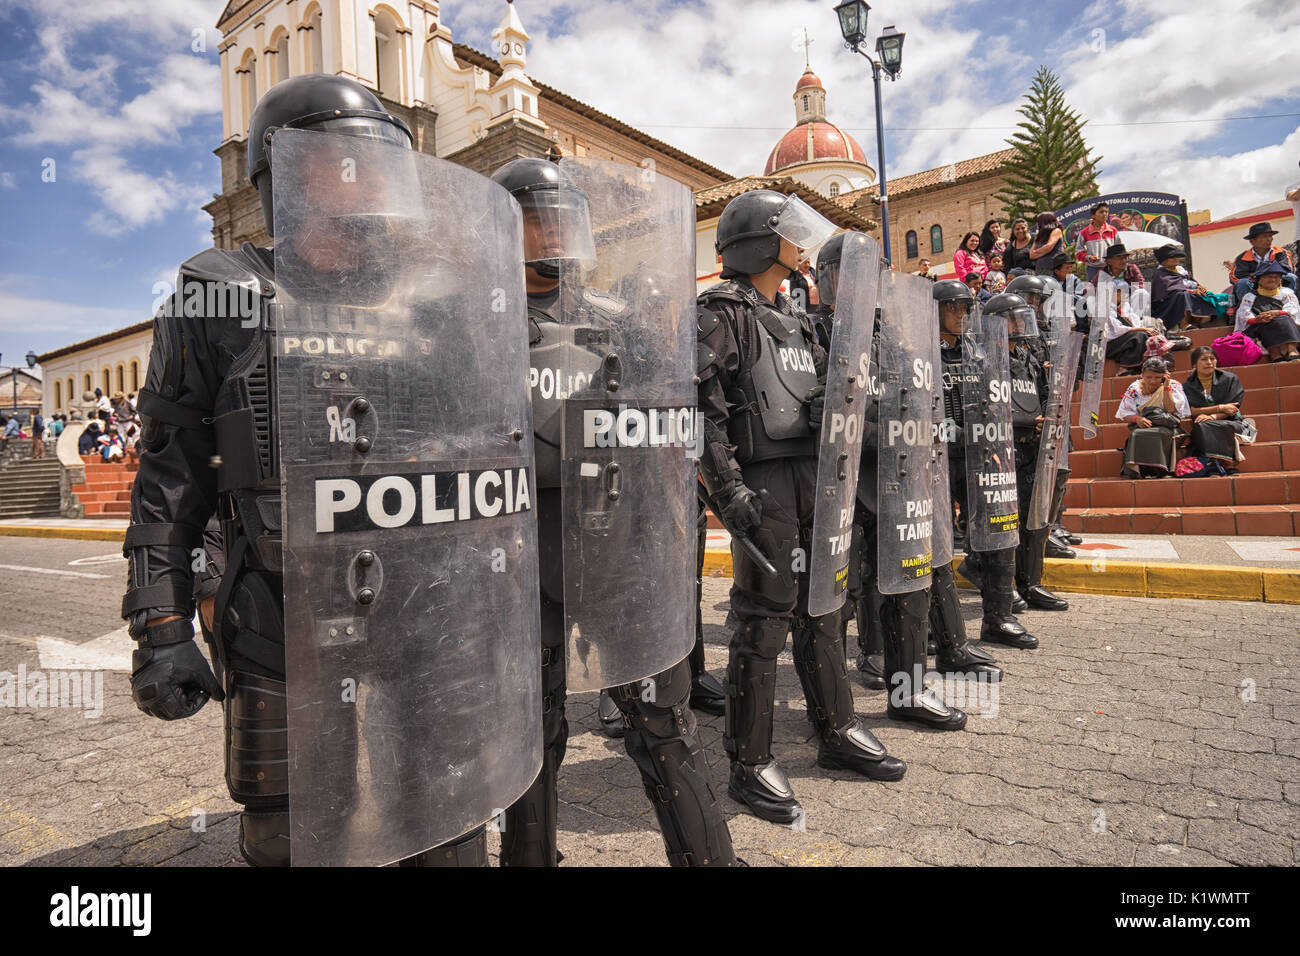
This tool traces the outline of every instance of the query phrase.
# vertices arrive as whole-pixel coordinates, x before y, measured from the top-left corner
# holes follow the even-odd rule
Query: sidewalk
[[[1076,559],[1046,559],[1043,584],[1053,590],[1125,596],[1250,601],[1283,604],[1300,604],[1300,537],[1259,537],[1130,535],[1096,536],[1084,535],[1084,544],[1075,547]],[[705,570],[726,576],[731,575],[730,537],[725,530],[709,528]],[[958,574],[959,585],[967,587],[971,585]],[[959,567],[962,558],[959,552],[954,564]]]

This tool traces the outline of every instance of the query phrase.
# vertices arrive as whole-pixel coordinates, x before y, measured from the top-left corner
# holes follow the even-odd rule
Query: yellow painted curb
[[[1044,563],[1044,585],[1052,590],[1119,596],[1243,601],[1300,605],[1300,572],[1237,566],[1189,565],[1093,559],[1081,559],[1047,559]],[[733,571],[730,552],[710,550],[705,555],[705,573],[710,576],[730,576]],[[956,573],[958,587],[971,588],[970,581]]]
[[[1263,588],[1263,600],[1267,603],[1300,604],[1300,573],[1294,571],[1271,569],[1262,569],[1261,573]]]
[[[1081,557],[1074,559],[1048,559],[1044,561],[1043,584],[1049,589],[1075,592],[1140,597],[1150,596],[1146,571],[1147,565],[1143,562],[1124,562],[1107,560],[1100,557],[1089,560]]]
[[[0,536],[9,536],[85,540],[124,541],[126,529],[108,528],[89,528],[32,526],[0,526]]]

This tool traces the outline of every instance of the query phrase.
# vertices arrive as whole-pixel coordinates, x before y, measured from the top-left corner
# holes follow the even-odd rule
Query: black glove
[[[809,412],[809,421],[813,431],[820,431],[823,423],[825,398],[825,385],[818,385],[811,389],[805,399]]]
[[[224,700],[224,692],[194,641],[190,639],[159,647],[143,646],[133,651],[131,684],[133,698],[140,710],[151,716],[166,720],[187,718],[198,712],[210,697],[219,701]]]
[[[758,495],[742,483],[736,482],[723,491],[719,492],[716,499],[721,512],[718,516],[728,531],[733,534],[748,535],[761,524],[762,512],[762,502]]]

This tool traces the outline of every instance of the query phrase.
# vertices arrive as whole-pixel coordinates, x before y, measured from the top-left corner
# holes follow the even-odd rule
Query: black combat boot
[[[943,674],[994,682],[1001,681],[1003,673],[990,653],[972,646],[968,641],[956,591],[951,564],[934,569],[933,575],[929,616],[930,630],[938,645],[936,656],[936,669]]]
[[[887,597],[882,608],[882,622],[884,634],[884,663],[889,682],[887,712],[891,718],[922,723],[940,730],[960,730],[965,726],[966,716],[960,709],[950,707],[923,687],[927,661],[925,650],[929,621],[930,594],[927,589]]]
[[[988,570],[986,577],[986,586],[982,592],[982,617],[980,641],[1005,645],[1021,649],[1035,649],[1038,645],[1037,639],[1028,633],[1013,615],[1014,602],[1016,595],[1013,585],[1015,569],[1013,549],[988,553],[984,557]]]

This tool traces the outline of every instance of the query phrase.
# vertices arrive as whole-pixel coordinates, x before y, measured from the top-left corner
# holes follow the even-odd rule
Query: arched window
[[[943,252],[943,231],[940,225],[936,224],[931,227],[930,234],[931,254],[939,254]]]
[[[130,363],[131,375],[131,392],[138,393],[140,386],[140,363],[138,359],[133,358]]]
[[[905,234],[906,256],[909,259],[917,258],[919,254],[918,245],[918,238],[915,230],[910,230]]]
[[[70,407],[77,399],[75,391],[75,379],[72,375],[67,378],[67,401]]]
[[[93,378],[92,373],[88,372],[84,374],[83,382],[84,387],[82,392],[89,393],[93,392]]]
[[[802,107],[805,113],[809,110],[809,98],[807,94],[802,95]]]
[[[322,15],[320,7],[313,4],[305,15],[303,23],[307,31],[305,42],[303,72],[324,72],[323,57],[322,22]]]
[[[54,381],[54,398],[53,409],[57,412],[61,407],[63,403],[62,396],[63,390],[61,381]]]
[[[115,368],[116,382],[116,391],[125,393],[126,389],[125,384],[125,367],[123,363],[118,363]]]
[[[102,370],[102,383],[101,387],[104,394],[107,395],[111,395],[112,388],[111,383],[111,369],[106,365]]]
[[[275,71],[274,82],[279,82],[289,77],[290,73],[289,50],[289,38],[287,33],[281,32],[275,45],[275,61],[274,65]]]
[[[247,125],[257,101],[258,95],[256,83],[256,58],[251,50],[247,50],[237,71],[244,122]]]
[[[376,87],[381,94],[393,100],[401,101],[401,62],[402,34],[398,32],[398,24],[393,15],[386,10],[377,10],[374,16],[376,60]]]
[[[832,182],[829,187],[829,196],[836,197],[840,195],[840,186],[838,182]]]

